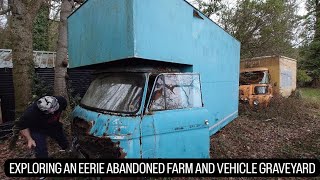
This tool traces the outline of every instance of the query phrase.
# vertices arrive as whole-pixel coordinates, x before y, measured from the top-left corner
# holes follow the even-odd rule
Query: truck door
[[[203,107],[199,74],[180,74],[174,73],[176,74],[161,74],[157,77],[146,109],[146,113],[141,122],[141,154],[142,158],[209,158],[209,153],[210,140],[209,133],[209,115],[207,110]]]

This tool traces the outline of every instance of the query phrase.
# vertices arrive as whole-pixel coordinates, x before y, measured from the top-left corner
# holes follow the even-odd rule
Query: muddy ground
[[[293,98],[287,99],[274,99],[269,108],[264,110],[251,110],[248,106],[241,104],[239,108],[240,116],[211,138],[211,157],[214,158],[316,158],[320,159],[320,104],[299,99]],[[16,151],[10,151],[7,146],[8,142],[3,140],[0,144],[0,179],[11,179],[6,177],[3,171],[3,165],[6,159],[13,158],[29,158],[33,155],[27,150],[26,145],[21,138],[18,142]],[[53,147],[52,149],[57,149]]]

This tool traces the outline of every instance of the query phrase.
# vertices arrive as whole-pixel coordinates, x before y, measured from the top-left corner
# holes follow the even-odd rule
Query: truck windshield
[[[108,73],[99,76],[92,82],[88,90],[82,100],[81,104],[88,107],[106,111],[114,112],[131,113],[137,113],[140,107],[146,78],[145,74],[141,73]]]
[[[253,72],[244,72],[240,74],[240,85],[258,84],[268,84],[269,82],[269,75],[268,71],[255,71]]]

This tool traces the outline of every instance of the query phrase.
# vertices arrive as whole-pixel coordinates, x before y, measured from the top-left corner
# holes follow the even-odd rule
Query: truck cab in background
[[[241,101],[249,103],[250,107],[267,107],[269,104],[273,95],[273,91],[272,86],[270,83],[270,78],[269,70],[266,68],[248,68],[246,69],[242,69],[240,72],[240,82],[239,97]]]

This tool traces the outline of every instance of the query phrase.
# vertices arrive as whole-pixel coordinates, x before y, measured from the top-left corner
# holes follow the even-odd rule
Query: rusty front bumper
[[[91,158],[95,159],[96,158],[115,159],[124,158],[126,154],[125,154],[119,146],[119,142],[117,143],[113,142],[110,138],[106,137],[96,137],[92,135],[89,135],[88,133],[91,127],[87,122],[78,119],[72,126],[73,139],[72,142],[72,150],[81,158]]]

